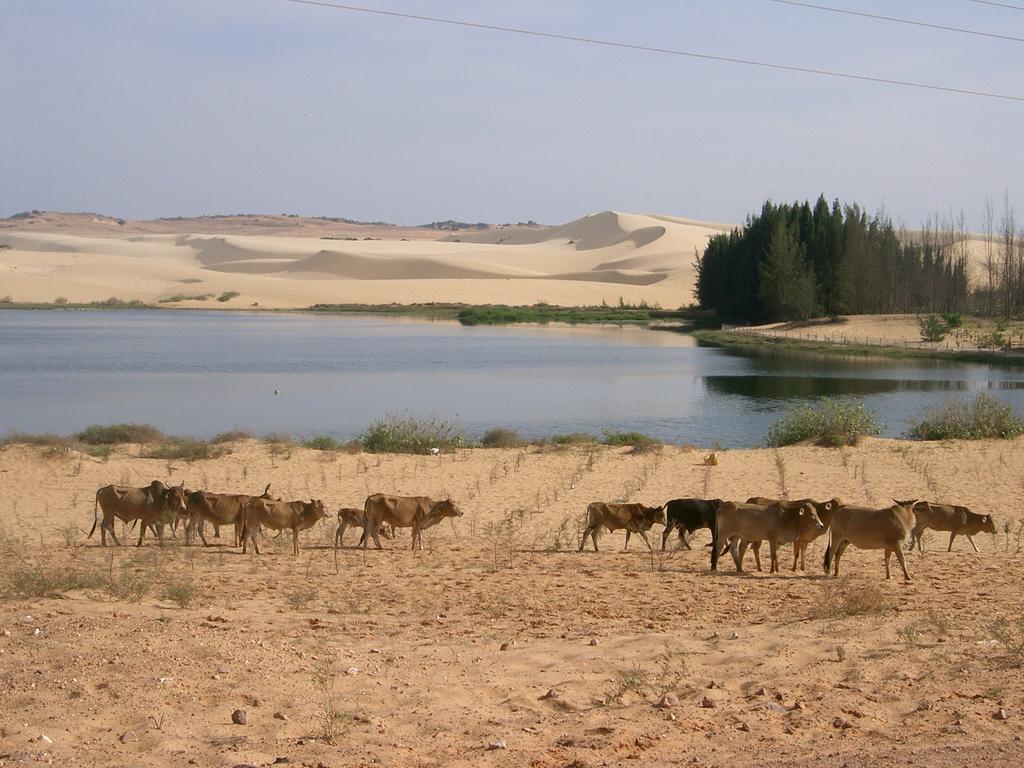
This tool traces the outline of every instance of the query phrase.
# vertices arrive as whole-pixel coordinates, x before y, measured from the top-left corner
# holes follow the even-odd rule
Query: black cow
[[[680,541],[686,548],[691,549],[685,537],[700,528],[709,528],[712,534],[712,569],[717,565],[717,516],[719,507],[724,503],[720,498],[710,500],[690,498],[672,500],[666,503],[665,510],[667,520],[662,539],[662,550],[666,547],[668,537],[672,530],[677,529]]]

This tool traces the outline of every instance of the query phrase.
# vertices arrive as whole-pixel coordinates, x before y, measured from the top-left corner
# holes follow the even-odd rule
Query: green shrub
[[[551,441],[558,445],[565,445],[597,442],[597,439],[592,435],[585,433],[573,432],[575,433],[557,434],[552,436]]]
[[[186,608],[192,605],[198,601],[200,594],[199,588],[192,580],[182,580],[171,584],[166,587],[162,594],[163,598],[173,601],[181,608]]]
[[[637,432],[615,432],[604,430],[602,443],[611,446],[630,446],[643,448],[661,444],[661,441],[644,434]]]
[[[208,441],[212,444],[219,444],[237,442],[244,440],[252,439],[254,435],[250,432],[245,430],[231,430],[217,434]]]
[[[502,428],[492,428],[485,433],[481,439],[481,446],[488,448],[504,448],[519,447],[525,445],[526,441],[518,431],[512,429]]]
[[[88,571],[78,570],[68,570],[66,566],[51,566],[18,564],[10,570],[2,574],[3,593],[14,597],[35,598],[44,597],[52,593],[62,592],[78,589],[100,587],[106,584],[105,574],[99,570]]]
[[[169,437],[154,445],[148,450],[140,455],[144,458],[169,459],[179,459],[189,461],[218,458],[230,452],[226,446],[188,437]]]
[[[225,291],[218,296],[217,299],[218,302],[226,302],[240,295],[238,291]]]
[[[114,425],[91,425],[74,435],[75,439],[87,445],[110,445],[130,443],[146,443],[155,442],[163,438],[162,432],[150,425],[140,424],[116,424]]]
[[[1024,416],[1016,411],[1012,406],[1002,403],[990,395],[982,393],[973,400],[950,401],[940,407],[929,409],[911,423],[908,433],[911,438],[923,440],[1005,438],[1011,438],[1024,433]]]
[[[158,299],[158,303],[176,303],[186,301],[205,301],[213,295],[208,293],[206,294],[197,294],[193,295],[177,294],[171,296]]]
[[[347,451],[358,450],[362,445],[357,441],[344,441],[328,436],[316,436],[303,441],[301,445],[307,448],[324,451]]]
[[[394,415],[389,415],[373,423],[362,436],[361,441],[366,451],[372,453],[404,453],[425,454],[430,453],[432,449],[451,449],[469,445],[462,426],[453,421],[432,416],[424,417],[402,417]]]
[[[962,327],[963,323],[963,319],[961,313],[950,312],[946,312],[941,315],[944,322],[949,329],[954,329]]]
[[[942,318],[934,314],[918,318],[920,336],[922,341],[929,342],[941,342],[948,331],[948,327]]]
[[[828,446],[855,445],[861,437],[877,435],[881,430],[876,413],[867,409],[862,402],[846,398],[828,398],[816,405],[801,405],[787,411],[785,415],[772,425],[767,436],[768,444],[775,447],[805,442]]]
[[[52,447],[56,448],[65,447],[73,447],[74,441],[70,438],[61,436],[51,433],[31,434],[13,431],[8,433],[0,439],[0,445],[8,445],[19,444],[43,447]]]

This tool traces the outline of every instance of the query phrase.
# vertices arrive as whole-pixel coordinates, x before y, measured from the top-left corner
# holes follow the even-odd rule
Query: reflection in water
[[[790,398],[804,398],[850,396],[863,396],[896,392],[965,392],[978,388],[971,383],[961,380],[948,381],[923,379],[919,380],[843,377],[797,376],[748,376],[706,376],[705,381],[709,390],[722,394],[778,400]],[[1000,389],[1020,389],[1024,382],[995,382]]]
[[[825,396],[856,395],[879,414],[887,435],[901,435],[914,414],[950,399],[983,390],[1024,409],[1024,372],[990,366],[805,354],[771,349],[742,351],[695,346],[689,336],[631,328],[507,327],[466,328],[454,323],[385,318],[170,311],[48,312],[0,311],[0,433],[10,430],[68,433],[94,423],[147,422],[171,434],[212,435],[232,428],[311,435],[354,436],[388,412],[456,418],[474,435],[500,425],[533,437],[563,432],[639,431],[665,440],[700,445],[740,446],[761,444],[769,427],[789,405]]]

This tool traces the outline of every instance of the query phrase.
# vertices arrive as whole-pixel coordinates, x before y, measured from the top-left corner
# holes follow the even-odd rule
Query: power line
[[[996,2],[989,0],[970,0],[968,1],[991,6],[1000,7],[1017,10],[1024,11],[1024,6],[1000,2]]]
[[[1024,38],[1014,36],[924,22],[916,20],[906,19],[820,5],[794,0],[767,0],[774,3],[859,17],[875,20],[898,23],[939,30],[1024,43]]]
[[[330,8],[361,13],[501,32],[617,48],[657,53],[785,71],[919,89],[1019,102],[1024,102],[1024,96],[1020,96],[864,75],[793,65],[787,65],[762,61],[620,42],[601,39],[489,24],[332,3],[321,0],[287,0],[293,3]]]

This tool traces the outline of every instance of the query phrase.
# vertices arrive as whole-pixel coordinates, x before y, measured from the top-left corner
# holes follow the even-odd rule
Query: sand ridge
[[[44,232],[41,224],[29,229],[0,229],[0,242],[12,247],[0,252],[0,267],[5,275],[4,293],[19,301],[51,301],[59,296],[74,301],[94,301],[114,297],[152,302],[178,295],[190,296],[235,291],[241,295],[217,308],[264,307],[301,307],[319,303],[389,303],[442,302],[576,305],[643,301],[672,308],[692,301],[694,255],[704,249],[709,237],[728,228],[686,220],[606,211],[558,227],[512,226],[463,231],[447,236],[434,231],[435,239],[378,239],[297,237],[279,234],[147,233],[116,237],[78,234],[71,225]],[[200,301],[185,302],[183,306],[203,306]]]

